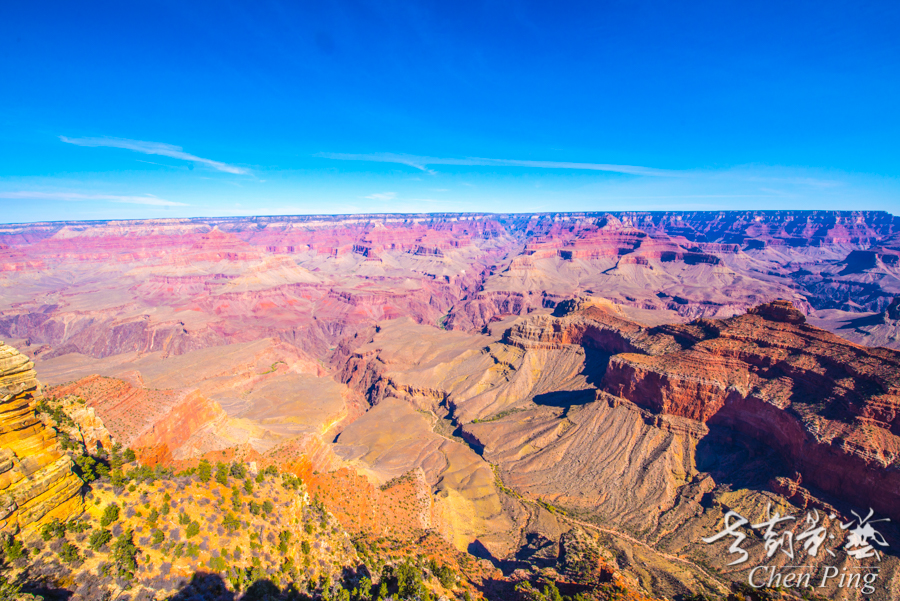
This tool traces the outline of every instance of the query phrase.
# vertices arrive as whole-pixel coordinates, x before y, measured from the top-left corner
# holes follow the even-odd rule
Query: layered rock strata
[[[83,507],[83,500],[81,495],[82,481],[72,470],[73,463],[70,457],[62,452],[57,440],[57,433],[46,427],[36,416],[32,403],[41,398],[40,387],[31,361],[13,348],[0,341],[0,531],[11,532],[39,524],[53,518],[65,519],[73,513],[80,513]]]
[[[682,348],[613,355],[601,384],[602,391],[628,400],[655,413],[687,418],[747,435],[779,451],[790,466],[803,476],[805,482],[859,507],[870,507],[897,520],[900,511],[900,353],[889,349],[859,346],[806,323],[803,314],[786,301],[777,301],[752,309],[748,314],[724,320],[701,319],[690,324],[652,328],[649,333],[670,337]]]

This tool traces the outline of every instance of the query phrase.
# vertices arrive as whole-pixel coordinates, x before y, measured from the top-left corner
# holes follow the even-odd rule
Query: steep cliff
[[[748,314],[725,320],[700,320],[684,326],[662,326],[654,331],[675,337],[684,348],[652,354],[624,353],[612,357],[600,388],[607,392],[656,413],[674,415],[731,429],[775,448],[806,482],[853,504],[871,507],[895,519],[900,516],[900,380],[900,353],[892,350],[859,346],[806,323],[803,314],[786,301],[777,301],[752,309]]]
[[[37,524],[55,517],[65,519],[70,515],[80,513],[83,507],[81,494],[82,480],[72,472],[72,460],[61,451],[55,432],[45,427],[35,414],[31,403],[42,398],[32,362],[13,348],[0,341],[0,531],[11,532]]]

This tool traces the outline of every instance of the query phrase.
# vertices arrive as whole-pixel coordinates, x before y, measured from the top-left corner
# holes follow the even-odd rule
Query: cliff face
[[[63,519],[82,510],[81,479],[72,472],[72,460],[60,450],[55,432],[45,427],[36,416],[31,404],[40,398],[39,386],[32,362],[15,349],[0,342],[0,531],[12,532],[38,524],[55,517]]]
[[[900,352],[857,345],[805,323],[803,315],[785,301],[760,306],[739,317],[723,320],[701,320],[689,325],[654,328],[658,333],[672,335],[685,348],[653,354],[625,353],[611,358],[601,389],[657,413],[678,416],[732,429],[776,449],[807,483],[861,507],[869,506],[896,519],[900,502],[900,368]]]

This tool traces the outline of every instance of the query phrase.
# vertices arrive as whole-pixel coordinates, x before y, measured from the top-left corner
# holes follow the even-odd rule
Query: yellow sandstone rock
[[[54,518],[64,519],[83,510],[82,481],[72,470],[73,462],[60,448],[55,430],[45,427],[37,417],[32,405],[41,395],[33,363],[14,348],[0,342],[0,532],[13,532],[41,524]]]

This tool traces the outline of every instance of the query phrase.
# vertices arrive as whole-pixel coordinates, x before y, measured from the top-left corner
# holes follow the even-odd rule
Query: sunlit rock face
[[[36,416],[32,404],[42,397],[32,362],[13,347],[0,343],[0,505],[0,530],[14,532],[43,522],[55,517],[63,519],[81,512],[83,504],[81,494],[82,480],[72,472],[73,461],[61,451],[55,431],[45,427]]]

